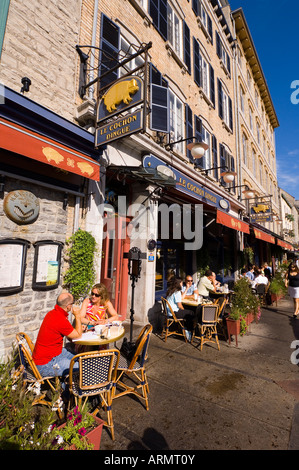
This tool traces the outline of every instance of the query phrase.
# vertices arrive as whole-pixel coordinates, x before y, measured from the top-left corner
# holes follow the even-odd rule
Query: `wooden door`
[[[106,217],[106,221],[103,244],[103,254],[101,272],[101,282],[106,286],[109,293],[110,299],[114,307],[123,321],[126,317],[127,313],[128,272],[128,260],[124,258],[124,253],[129,251],[130,247],[130,241],[127,232],[127,226],[130,220],[129,218],[120,216],[114,214]]]

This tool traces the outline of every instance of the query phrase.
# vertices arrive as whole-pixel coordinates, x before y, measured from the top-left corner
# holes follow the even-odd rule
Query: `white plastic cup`
[[[96,325],[94,328],[96,333],[99,335],[101,335],[103,330],[103,326],[101,325]]]

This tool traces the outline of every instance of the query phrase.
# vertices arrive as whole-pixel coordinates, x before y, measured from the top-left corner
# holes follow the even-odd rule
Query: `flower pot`
[[[279,301],[282,297],[283,299],[283,294],[272,294],[271,292],[271,299],[272,305],[275,301],[277,307],[277,305],[278,299]]]
[[[240,334],[240,320],[235,320],[231,319],[228,317],[227,319],[226,317],[227,330],[228,334],[229,344],[231,344],[231,335],[234,335],[236,339],[236,346],[238,346],[238,334]]]
[[[86,438],[89,442],[91,444],[94,446],[93,450],[98,450],[100,449],[100,445],[103,426],[104,425],[104,421],[98,417],[94,416],[94,419],[96,426],[90,431],[85,435]],[[71,445],[68,450],[77,450],[75,445]],[[61,429],[65,427],[66,423],[61,424],[58,429]]]

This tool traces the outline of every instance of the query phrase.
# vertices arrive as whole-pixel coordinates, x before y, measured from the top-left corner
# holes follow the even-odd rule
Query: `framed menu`
[[[61,264],[61,252],[63,244],[64,243],[46,240],[47,241],[39,241],[34,244],[35,251],[33,275],[32,288],[35,290],[49,290],[57,288],[59,284]]]
[[[13,239],[0,239],[0,295],[6,295],[18,293],[23,290],[26,264],[27,250],[31,243],[25,240],[11,238]]]

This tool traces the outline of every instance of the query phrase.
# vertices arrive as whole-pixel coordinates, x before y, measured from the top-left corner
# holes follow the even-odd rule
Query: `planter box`
[[[90,444],[93,444],[94,448],[93,450],[98,450],[100,449],[100,445],[103,426],[105,422],[101,419],[95,416],[94,419],[96,423],[97,424],[95,428],[88,432],[85,437],[87,438]],[[75,444],[70,447],[70,450],[76,450]],[[67,423],[63,423],[59,428],[63,428],[66,424]]]
[[[236,339],[236,346],[238,346],[238,334],[240,334],[240,320],[235,320],[231,319],[228,317],[227,319],[226,317],[227,330],[228,334],[229,344],[231,344],[231,335],[234,335]]]
[[[271,299],[272,305],[275,301],[277,307],[277,302],[282,298],[285,296],[282,294],[271,294]]]

